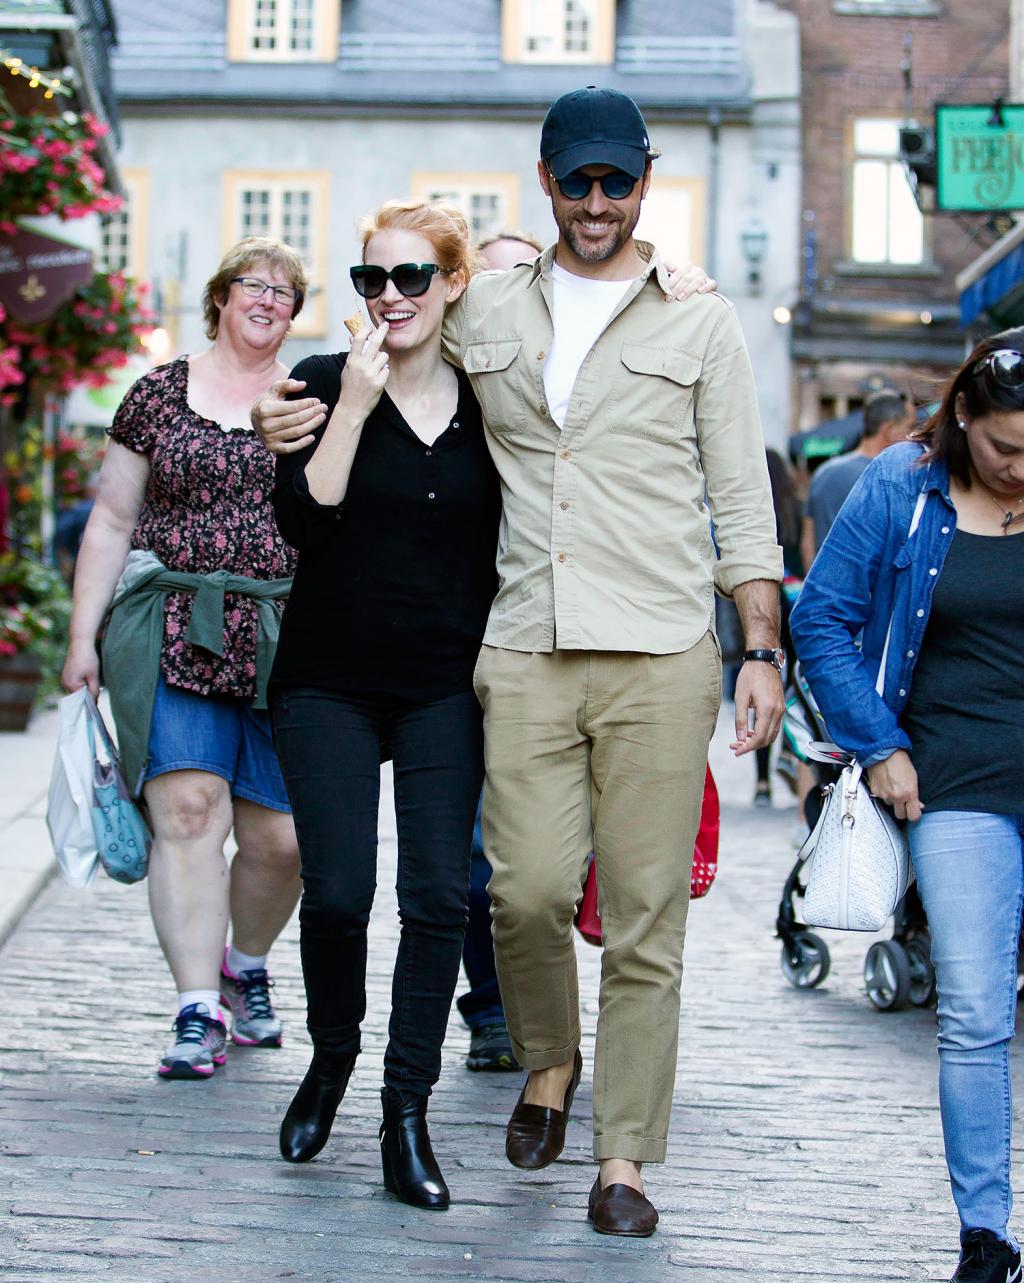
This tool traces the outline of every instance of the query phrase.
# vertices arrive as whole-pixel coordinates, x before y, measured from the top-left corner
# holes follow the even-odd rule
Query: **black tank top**
[[[1024,536],[982,536],[957,530],[934,591],[932,607],[902,724],[912,743],[911,756],[918,774],[920,799],[928,809],[1024,814]]]

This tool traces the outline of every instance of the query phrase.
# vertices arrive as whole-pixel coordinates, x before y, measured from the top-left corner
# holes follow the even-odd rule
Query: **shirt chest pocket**
[[[522,347],[521,339],[488,339],[469,342],[464,353],[463,364],[481,408],[486,429],[497,435],[522,432],[526,425],[526,407],[523,395],[523,382],[518,358]]]
[[[623,343],[620,368],[616,373],[616,385],[609,409],[611,414],[610,432],[666,442],[682,440],[692,422],[692,404],[694,387],[701,373],[701,361],[683,350],[638,343]]]

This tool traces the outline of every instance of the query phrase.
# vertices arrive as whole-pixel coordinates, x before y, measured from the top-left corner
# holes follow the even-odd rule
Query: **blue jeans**
[[[1015,1031],[1017,962],[1024,888],[1024,816],[937,810],[909,827],[910,846],[921,897],[927,915],[938,990],[939,1095],[947,1164],[963,1231],[987,1228],[1017,1246],[1007,1227],[1011,1210],[1011,1086],[1008,1048]]]
[[[472,840],[469,897],[469,914],[463,950],[463,964],[471,989],[458,998],[456,1005],[465,1023],[471,1030],[504,1022],[504,1012],[497,977],[491,928],[490,908],[491,902],[487,888],[491,875],[491,867],[484,853],[481,829],[482,795],[477,808]]]

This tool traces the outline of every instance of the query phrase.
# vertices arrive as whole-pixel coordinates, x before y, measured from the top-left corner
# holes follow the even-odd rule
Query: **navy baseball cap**
[[[589,86],[562,95],[549,108],[542,127],[540,153],[556,179],[560,180],[573,171],[589,164],[611,165],[638,179],[643,175],[647,161],[659,154],[651,149],[647,127],[639,108],[632,98],[618,91]]]

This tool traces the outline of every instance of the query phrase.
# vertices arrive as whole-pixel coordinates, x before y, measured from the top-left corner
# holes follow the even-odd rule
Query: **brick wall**
[[[932,124],[935,101],[979,102],[1007,92],[1009,57],[1009,0],[946,0],[928,6],[937,16],[882,16],[840,13],[832,0],[778,0],[779,6],[799,15],[802,39],[804,208],[815,213],[819,239],[819,275],[826,290],[836,263],[849,258],[849,228],[851,121],[858,116],[904,116],[908,111],[922,123]],[[983,228],[984,219],[943,214],[928,216],[925,231],[942,274],[938,279],[915,281],[914,298],[953,299],[952,277],[994,238]],[[844,296],[889,299],[897,288],[891,279],[843,278]],[[905,95],[901,67],[909,37],[913,90]],[[896,12],[902,6],[891,3],[880,7]]]

